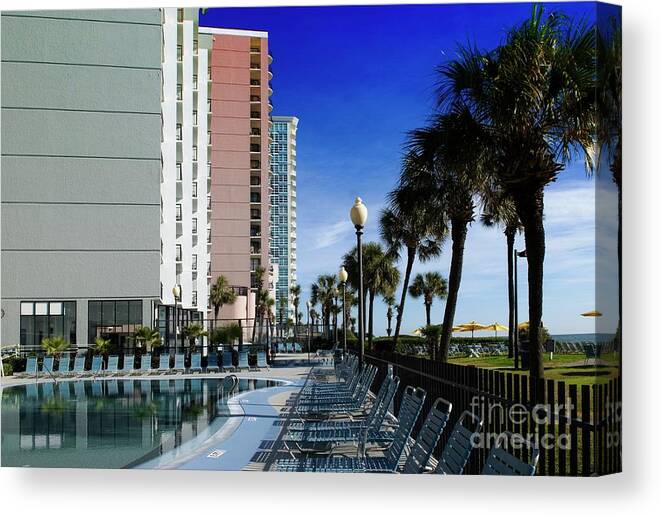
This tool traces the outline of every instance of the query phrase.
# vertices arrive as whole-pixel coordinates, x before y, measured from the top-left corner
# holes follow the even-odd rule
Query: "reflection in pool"
[[[169,451],[223,421],[229,414],[228,399],[222,390],[222,379],[201,379],[120,380],[88,380],[52,382],[4,388],[2,395],[2,466],[64,467],[79,468],[118,468],[134,466],[148,459]],[[280,382],[254,379],[240,379],[236,393],[275,386]]]

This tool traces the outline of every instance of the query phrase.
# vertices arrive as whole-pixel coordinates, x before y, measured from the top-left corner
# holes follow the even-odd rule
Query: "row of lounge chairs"
[[[276,353],[302,353],[302,348],[301,344],[297,343],[276,343]]]
[[[435,459],[433,452],[446,428],[452,411],[452,403],[439,397],[432,405],[415,439],[411,438],[412,431],[421,415],[427,394],[423,389],[407,386],[404,390],[397,418],[388,410],[399,387],[399,378],[393,376],[390,370],[373,399],[367,394],[376,374],[376,367],[368,365],[359,372],[350,356],[335,372],[346,381],[318,383],[305,387],[292,402],[290,416],[279,439],[291,458],[276,460],[273,469],[279,471],[302,472],[361,472],[462,474],[474,448],[479,441],[476,437],[482,427],[481,418],[469,411],[464,411],[459,417],[441,454]],[[534,475],[539,454],[533,443],[527,443],[530,451],[530,460],[524,461],[507,452],[503,444],[512,436],[504,432],[489,451],[482,473],[492,475]],[[355,456],[334,453],[336,447],[351,444],[356,448]]]
[[[183,353],[174,354],[174,362],[171,366],[171,354],[160,354],[157,367],[152,367],[152,354],[143,354],[138,365],[135,355],[125,354],[123,360],[123,366],[119,368],[119,355],[110,355],[104,368],[103,357],[99,355],[93,356],[90,369],[86,368],[87,358],[83,355],[76,356],[72,365],[70,355],[66,354],[61,357],[56,368],[54,356],[45,356],[40,366],[37,356],[28,357],[25,372],[14,374],[18,377],[35,377],[41,374],[56,377],[71,377],[156,374],[229,372],[268,369],[265,352],[258,352],[256,366],[250,367],[248,361],[248,352],[239,352],[237,364],[233,363],[231,351],[224,351],[220,357],[222,361],[219,362],[219,355],[215,353],[208,353],[206,367],[202,368],[202,358],[201,353],[192,353],[189,367],[185,367],[185,357]]]

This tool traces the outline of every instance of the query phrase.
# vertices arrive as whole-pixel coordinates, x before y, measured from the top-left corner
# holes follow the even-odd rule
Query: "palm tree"
[[[95,338],[93,346],[92,346],[94,353],[105,356],[109,353],[111,342],[109,339],[105,339],[99,336]]]
[[[278,301],[278,307],[280,323],[280,332],[282,337],[285,326],[285,313],[288,307],[288,302],[287,298],[281,297]]]
[[[409,294],[414,298],[418,298],[423,297],[426,313],[426,320],[427,326],[431,326],[431,308],[435,297],[442,299],[447,298],[447,283],[444,277],[439,272],[427,272],[423,274],[417,274],[409,288]]]
[[[367,333],[369,348],[373,344],[373,310],[375,297],[394,292],[399,283],[400,277],[399,271],[394,264],[395,256],[384,251],[381,245],[375,242],[367,242],[363,247],[363,266],[364,302],[369,300]],[[358,270],[357,249],[355,248],[344,256],[343,264],[348,274],[348,283],[357,289],[359,281]]]
[[[184,334],[189,340],[190,344],[191,352],[195,351],[197,344],[197,339],[208,335],[208,332],[205,330],[203,325],[199,323],[191,323],[183,329]]]
[[[295,284],[290,287],[290,292],[292,304],[294,308],[294,341],[297,342],[298,340],[298,328],[297,328],[300,323],[300,317],[299,306],[300,302],[301,288],[299,284]]]
[[[491,190],[483,196],[485,206],[481,217],[481,222],[487,227],[501,226],[506,237],[507,249],[508,285],[508,357],[512,358],[514,354],[513,346],[515,327],[515,300],[513,270],[514,266],[514,246],[516,233],[522,231],[522,227],[515,209],[513,201],[501,192],[495,190]]]
[[[260,332],[261,330],[261,321],[259,321],[260,307],[260,302],[264,281],[264,274],[266,273],[266,269],[261,266],[257,266],[254,271],[255,279],[255,287],[256,291],[255,296],[255,311],[254,309],[255,317],[253,322],[252,337],[252,343],[255,339],[256,329],[258,324],[260,324]]]
[[[481,138],[481,129],[466,110],[457,110],[453,113],[439,115],[431,127],[416,130],[411,133],[410,146],[418,152],[429,164],[427,168],[417,170],[414,178],[404,178],[422,185],[429,195],[428,203],[439,213],[444,213],[449,223],[452,246],[447,301],[445,307],[440,344],[440,361],[447,361],[450,341],[461,280],[465,242],[469,226],[475,218],[475,197],[483,186],[484,179],[482,161],[483,153],[477,151]]]
[[[428,198],[429,192],[425,190],[427,186],[426,181],[415,181],[427,167],[427,162],[414,152],[409,152],[405,159],[399,184],[389,195],[389,208],[382,212],[380,220],[380,229],[381,237],[388,247],[388,253],[398,258],[401,250],[406,249],[406,265],[399,305],[397,309],[397,318],[394,339],[395,347],[400,333],[408,287],[412,269],[416,256],[422,263],[440,255],[442,242],[447,232],[447,226],[443,212],[436,210],[429,204],[419,200]]]
[[[330,326],[331,307],[334,305],[335,293],[337,285],[337,276],[325,274],[318,277],[316,282],[311,286],[311,301],[313,305],[319,304],[321,309],[321,313],[323,329],[326,336],[330,341],[330,336],[329,332]]]
[[[150,347],[160,344],[161,340],[158,330],[150,328],[146,326],[142,326],[135,331],[133,336],[136,342],[140,344],[140,347],[145,346],[145,351],[149,351]]]
[[[48,355],[54,356],[57,358],[68,349],[70,345],[69,342],[60,336],[51,336],[43,339],[41,343],[42,347]]]
[[[440,105],[452,111],[466,110],[474,120],[482,126],[482,140],[477,146],[475,138],[468,138],[469,147],[481,150],[497,183],[512,200],[524,229],[528,268],[528,296],[530,331],[530,373],[532,377],[544,378],[541,338],[543,307],[543,270],[545,251],[544,208],[544,192],[546,185],[554,181],[570,159],[582,154],[588,171],[592,170],[595,127],[595,29],[584,24],[574,25],[564,16],[552,13],[544,18],[542,5],[534,5],[531,17],[519,26],[509,31],[505,41],[491,53],[483,53],[473,49],[462,49],[460,57],[441,69]]]
[[[226,277],[220,274],[210,288],[209,299],[210,304],[214,307],[214,325],[221,309],[225,304],[233,304],[236,300],[237,296],[235,290],[230,286]]]
[[[387,321],[387,334],[389,338],[392,332],[391,321],[392,323],[392,318],[394,314],[393,310],[397,310],[397,307],[395,297],[393,293],[390,293],[384,296],[383,295],[383,300],[387,307],[386,315]]]

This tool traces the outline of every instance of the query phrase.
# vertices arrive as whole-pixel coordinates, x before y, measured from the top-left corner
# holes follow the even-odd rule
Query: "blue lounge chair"
[[[76,376],[82,376],[86,373],[85,368],[86,357],[83,355],[77,355],[74,360],[74,365],[73,369],[72,374]]]
[[[267,370],[269,369],[266,357],[266,353],[262,351],[257,353],[257,360],[256,364],[258,369],[266,368]]]
[[[54,374],[54,357],[52,356],[45,356],[42,363],[41,371],[45,373],[46,375],[51,376]]]
[[[176,355],[175,353],[174,367],[170,370],[174,373],[180,372],[181,373],[185,373],[185,357],[183,353],[177,353]]]
[[[211,370],[215,370],[215,372],[219,372],[218,357],[217,353],[216,352],[212,352],[208,354],[207,359],[207,364],[206,371],[207,373],[213,371]]]
[[[238,363],[236,369],[239,370],[249,370],[248,353],[247,351],[242,351],[238,353]]]
[[[69,353],[65,353],[60,357],[56,373],[60,376],[68,376],[71,372],[70,361],[70,357]]]
[[[222,354],[222,368],[223,372],[232,371],[236,370],[235,369],[232,362],[233,362],[233,355],[232,351],[223,351]]]
[[[151,372],[152,374],[167,373],[171,372],[170,363],[170,355],[166,353],[159,356],[159,365],[157,369]]]
[[[188,370],[189,374],[196,371],[200,373],[202,373],[201,361],[201,354],[199,353],[192,353],[191,356],[191,364]]]
[[[120,371],[119,370],[120,374],[130,374],[133,372],[134,368],[135,359],[134,355],[130,354],[130,355],[125,354],[123,359],[123,363],[122,367]]]
[[[403,473],[410,474],[422,473],[426,469],[427,465],[432,457],[432,454],[448,421],[452,408],[452,404],[439,396],[432,406],[424,423],[417,436],[416,441],[409,454],[403,468]]]
[[[116,375],[119,371],[119,356],[115,355],[108,356],[108,361],[107,366],[103,372],[103,374],[108,375]]]
[[[37,356],[29,356],[26,361],[26,368],[24,372],[18,373],[13,376],[19,377],[26,376],[36,376],[38,368],[37,360]]]
[[[134,374],[140,375],[149,374],[153,371],[152,365],[152,357],[151,353],[142,354],[141,358],[140,369],[134,369]]]
[[[435,473],[440,474],[446,474],[461,475],[463,471],[472,451],[479,442],[475,438],[479,432],[483,423],[481,419],[470,411],[464,411],[455,425],[453,430],[445,446],[441,456],[435,469]]]
[[[102,374],[103,362],[103,357],[100,355],[95,355],[97,356],[93,356],[93,358],[91,368],[89,372],[92,376],[96,376],[97,375]]]
[[[482,472],[483,475],[527,476],[534,476],[539,456],[539,451],[533,443],[526,441],[525,443],[530,451],[530,462],[525,462],[513,456],[503,448],[503,440],[512,440],[512,434],[508,432],[504,432],[498,439],[493,447],[491,448]]]
[[[275,471],[304,472],[334,472],[338,473],[347,472],[396,472],[412,430],[419,416],[427,393],[421,389],[415,389],[412,394],[406,394],[402,404],[404,409],[401,413],[398,426],[394,433],[393,442],[382,457],[370,456],[351,457],[343,456],[317,457],[303,457],[292,459],[282,459],[275,462]]]
[[[300,344],[299,343],[295,343],[294,346],[294,351],[297,353],[302,353],[302,348]]]
[[[293,353],[295,349],[293,343],[288,343],[286,344],[287,348],[287,352],[289,353]]]

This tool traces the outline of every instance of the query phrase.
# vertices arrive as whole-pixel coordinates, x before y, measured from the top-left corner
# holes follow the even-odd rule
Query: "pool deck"
[[[234,374],[239,378],[251,378],[283,381],[283,385],[241,393],[231,398],[229,402],[230,416],[222,418],[203,433],[173,450],[139,465],[138,469],[214,470],[218,471],[263,470],[269,467],[259,459],[278,436],[282,427],[274,423],[280,418],[281,411],[286,405],[286,400],[301,389],[308,377],[311,368],[321,362],[312,359],[309,364],[307,354],[283,354],[276,357],[275,363],[268,370],[213,374],[181,374],[99,377],[95,379],[142,379],[157,380],[167,378],[216,378]],[[2,377],[0,388],[34,383],[36,378],[24,378]],[[57,381],[95,380],[94,376],[79,378],[58,378]],[[48,375],[39,377],[38,383],[53,382],[52,378]]]

